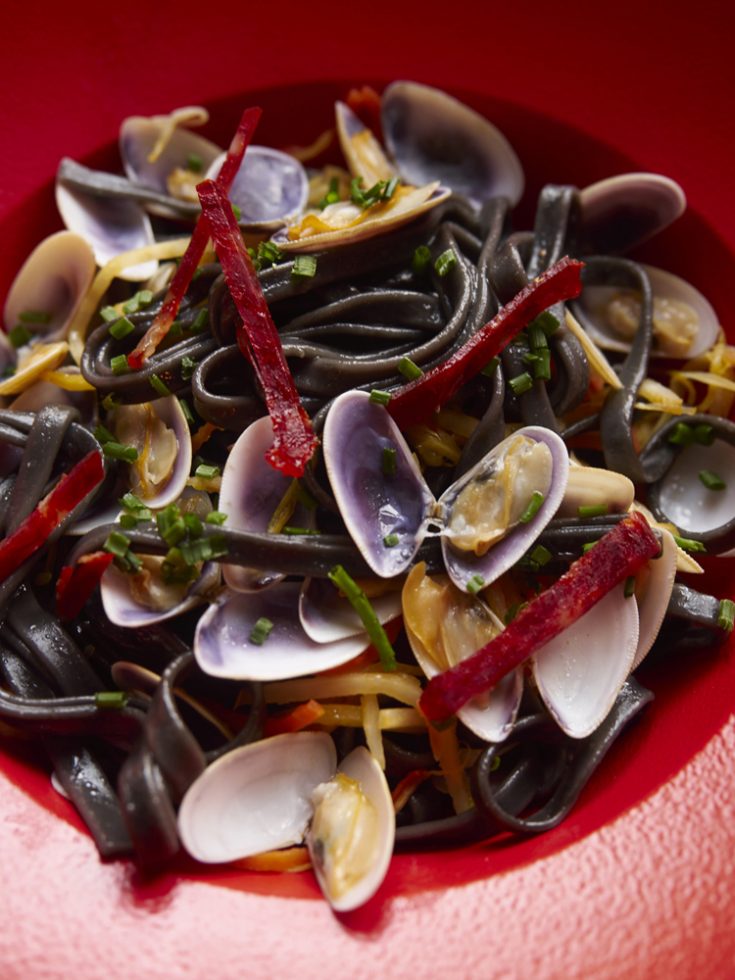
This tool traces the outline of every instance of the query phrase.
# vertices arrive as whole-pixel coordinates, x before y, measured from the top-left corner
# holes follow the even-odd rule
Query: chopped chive
[[[108,329],[109,334],[116,339],[120,340],[129,335],[135,328],[133,323],[126,317],[120,317],[120,318],[111,323]]]
[[[398,546],[400,539],[398,533],[393,532],[383,537],[383,542],[384,546],[388,548]]]
[[[443,277],[447,275],[451,268],[457,264],[457,257],[453,249],[449,248],[438,256],[434,263],[434,269],[439,277]]]
[[[594,548],[598,541],[592,541],[586,543],[582,545],[582,553],[584,554],[593,548]]]
[[[634,574],[626,578],[624,585],[624,597],[629,598],[633,596],[635,591],[636,580]]]
[[[112,531],[108,536],[104,544],[104,550],[118,558],[125,559],[130,547],[130,539],[124,534],[117,531]]]
[[[677,422],[672,431],[668,437],[668,442],[676,445],[685,446],[691,445],[695,438],[695,434],[692,427],[682,422]]]
[[[170,504],[156,515],[156,523],[160,535],[166,543],[171,548],[178,544],[186,535],[186,528],[178,507],[174,504]]]
[[[726,483],[719,475],[712,471],[706,469],[699,471],[698,475],[699,479],[706,488],[713,491],[721,491],[726,489]]]
[[[147,506],[141,499],[131,492],[128,492],[118,501],[122,508],[130,512],[137,513],[145,510],[150,517],[150,512]]]
[[[125,314],[133,314],[138,312],[141,306],[146,306],[150,304],[153,298],[153,294],[151,290],[144,289],[137,292],[128,300],[122,305],[122,309]]]
[[[102,445],[109,442],[114,442],[116,441],[115,437],[111,431],[101,424],[98,424],[95,428],[93,432],[95,439]]]
[[[203,531],[203,525],[201,519],[195,513],[187,513],[183,515],[184,525],[191,536],[196,538],[202,535]]]
[[[181,360],[181,377],[183,381],[190,380],[197,366],[197,362],[188,356],[184,356]]]
[[[282,529],[281,533],[296,536],[319,535],[319,531],[318,530],[306,528],[298,526],[289,525],[285,525]]]
[[[494,375],[497,368],[500,362],[500,358],[498,356],[494,356],[482,370],[480,373],[487,377],[491,377]]]
[[[254,625],[250,633],[249,638],[250,642],[256,645],[262,645],[268,637],[274,627],[273,622],[265,617],[260,617]]]
[[[706,552],[706,548],[704,544],[697,540],[674,535],[675,543],[684,550],[690,552]]]
[[[578,516],[581,518],[591,518],[604,515],[608,513],[608,508],[606,504],[600,504],[596,505],[582,505],[578,507]]]
[[[533,380],[531,376],[528,372],[524,372],[508,380],[511,388],[515,395],[519,396],[530,390],[533,386]]]
[[[172,393],[166,384],[162,381],[158,375],[154,373],[148,379],[151,386],[158,395],[162,397],[169,397]]]
[[[99,691],[94,694],[95,706],[102,709],[120,709],[124,708],[127,702],[127,696],[126,692],[120,691]]]
[[[111,393],[110,392],[102,401],[102,407],[108,412],[113,410],[118,407],[120,403],[118,397]]]
[[[236,203],[231,203],[231,208],[236,221],[240,222],[241,214],[241,209]]]
[[[529,557],[531,562],[538,567],[543,567],[553,558],[551,551],[542,545],[538,545],[531,553]]]
[[[424,371],[408,357],[402,357],[398,365],[398,370],[407,380],[411,381],[423,376]]]
[[[100,309],[100,315],[104,321],[109,323],[115,321],[120,317],[120,313],[112,306],[106,306]]]
[[[291,277],[296,278],[312,278],[316,275],[317,267],[317,258],[312,255],[299,255],[294,259],[291,271]]]
[[[193,580],[197,574],[197,569],[185,561],[181,551],[178,547],[171,547],[167,553],[161,566],[161,570],[164,581],[168,584],[185,584]]]
[[[275,242],[269,241],[260,242],[257,249],[257,258],[263,263],[270,264],[274,264],[283,260],[284,254]]]
[[[371,403],[387,406],[391,398],[391,393],[377,389],[373,389],[370,393],[369,398]]]
[[[388,447],[384,447],[382,451],[382,460],[381,465],[382,471],[385,476],[391,476],[395,475],[397,467],[397,452],[395,448]]]
[[[29,329],[21,324],[19,324],[10,330],[8,334],[8,339],[13,347],[17,349],[22,347],[30,341],[33,335]]]
[[[29,323],[41,325],[46,325],[50,323],[52,318],[50,312],[35,310],[27,310],[19,313],[19,320],[23,323]]]
[[[537,514],[543,503],[545,498],[543,493],[539,491],[533,491],[528,504],[519,519],[520,523],[529,523],[535,516]]]
[[[536,352],[536,360],[533,366],[533,376],[535,380],[551,380],[551,353],[548,348],[540,349]]]
[[[328,573],[328,577],[332,582],[346,597],[359,616],[372,643],[379,655],[382,666],[386,670],[396,670],[395,652],[370,602],[363,591],[341,565],[336,565]]]
[[[412,271],[417,275],[424,275],[428,269],[431,262],[431,252],[427,245],[420,245],[414,251],[412,259]]]
[[[468,593],[475,596],[485,585],[485,579],[480,575],[475,573],[468,581],[465,586]]]
[[[103,445],[103,453],[105,457],[125,462],[132,463],[138,459],[138,451],[134,446],[128,445],[124,445],[115,441],[106,441]]]
[[[712,425],[705,423],[694,426],[694,438],[697,443],[708,446],[713,444],[715,437],[715,433]]]
[[[172,322],[168,332],[168,336],[172,338],[181,337],[183,333],[183,325],[181,320],[177,319]]]
[[[340,200],[339,193],[339,181],[337,177],[332,177],[330,180],[328,190],[324,198],[318,203],[318,208],[322,210],[331,204],[336,203]]]
[[[221,474],[218,466],[201,463],[197,466],[194,475],[206,480],[213,479]]]
[[[191,426],[195,424],[196,420],[194,415],[188,402],[185,398],[180,397],[178,400],[180,407],[188,425]]]
[[[724,599],[720,601],[717,621],[717,625],[725,631],[732,632],[735,621],[735,601],[728,599]]]
[[[122,513],[119,518],[119,523],[122,528],[129,530],[136,528],[139,522],[139,518],[131,513]]]
[[[533,320],[530,326],[538,326],[545,333],[547,337],[552,335],[560,328],[560,321],[549,310],[543,312]]]
[[[191,331],[196,332],[200,332],[208,325],[209,319],[208,308],[202,308],[197,314],[190,327]]]
[[[130,372],[130,369],[126,355],[122,354],[111,358],[110,365],[113,374],[118,375],[122,375]]]
[[[529,343],[532,350],[548,349],[548,341],[546,333],[540,325],[536,321],[532,321],[528,326],[527,331]]]
[[[227,518],[227,514],[217,510],[213,510],[208,513],[205,518],[205,523],[220,526],[226,522]]]
[[[222,534],[212,534],[207,538],[210,553],[208,558],[213,559],[226,556],[228,552],[227,538]]]
[[[203,161],[201,156],[193,152],[188,154],[186,162],[186,169],[187,169],[195,173],[200,173],[203,168]]]

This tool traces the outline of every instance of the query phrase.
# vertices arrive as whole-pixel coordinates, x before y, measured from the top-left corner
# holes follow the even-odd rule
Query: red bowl
[[[722,649],[645,668],[642,678],[657,698],[609,755],[568,819],[554,831],[526,841],[501,840],[462,850],[396,857],[383,887],[368,907],[338,918],[323,904],[309,875],[275,876],[181,864],[160,878],[144,881],[129,863],[102,864],[73,811],[52,789],[31,748],[23,743],[0,754],[0,853],[13,925],[0,938],[3,976],[195,976],[214,969],[224,978],[241,974],[326,977],[348,970],[358,976],[432,976],[447,972],[469,976],[726,976],[735,960],[729,908],[735,893],[731,860],[735,831],[729,818],[735,798],[730,771],[735,739],[735,668],[732,642]],[[642,251],[640,256],[682,275],[705,292],[721,315],[729,314],[729,285],[735,277],[735,192],[719,195],[707,165],[693,150],[681,151],[682,130],[696,137],[702,119],[657,119],[660,137],[653,139],[649,114],[612,132],[594,112],[600,103],[612,121],[622,117],[603,95],[604,74],[582,59],[595,82],[590,92],[582,84],[560,103],[560,78],[548,74],[553,50],[536,41],[523,50],[525,74],[513,87],[502,71],[486,78],[455,55],[431,74],[410,51],[403,70],[388,39],[389,55],[370,70],[362,53],[353,65],[342,55],[309,74],[324,79],[296,86],[304,67],[284,62],[278,72],[261,55],[242,85],[211,51],[201,56],[210,72],[198,81],[212,113],[209,134],[225,144],[244,104],[261,104],[265,110],[257,140],[271,144],[306,143],[331,123],[331,102],[354,82],[379,84],[398,74],[436,81],[493,120],[516,147],[528,175],[528,190],[519,214],[529,221],[538,189],[546,181],[583,184],[626,169],[659,169],[682,181],[693,205],[687,215]],[[40,153],[24,166],[14,162],[0,202],[0,239],[6,260],[0,269],[0,296],[33,244],[60,225],[53,206],[52,182],[57,158],[66,153],[94,166],[116,166],[115,135],[118,118],[127,113],[156,111],[192,100],[194,83],[166,77],[159,63],[132,73],[128,89],[117,83],[98,50],[90,60],[88,50],[105,37],[95,20],[84,43],[74,40],[69,58],[83,51],[113,93],[96,119],[82,98],[68,128],[54,114],[36,127]],[[706,584],[720,596],[735,594],[732,562],[711,563]],[[285,49],[294,54],[313,42],[288,29]],[[32,79],[20,99],[35,108],[44,84]],[[653,68],[641,73],[641,50],[634,39],[630,64],[653,85]],[[117,28],[129,44],[134,32],[107,16],[104,25]],[[710,152],[718,151],[720,137],[714,128],[703,142]],[[141,47],[150,59],[161,49],[147,39]],[[12,132],[28,129],[14,113],[9,118]],[[715,108],[700,104],[700,112],[715,125]],[[667,101],[655,82],[656,104],[662,114]],[[667,168],[660,141],[675,147]],[[159,83],[155,98],[143,85],[145,78]],[[510,72],[513,63],[506,51],[498,61]],[[570,37],[580,45],[583,32],[576,24]],[[78,66],[71,72],[80,87],[85,74]],[[599,50],[614,55],[609,38]],[[174,35],[192,36],[175,23]]]

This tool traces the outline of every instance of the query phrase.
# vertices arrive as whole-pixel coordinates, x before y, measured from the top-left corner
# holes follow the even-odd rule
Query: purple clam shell
[[[284,222],[300,214],[305,207],[308,195],[308,179],[301,163],[295,158],[284,152],[264,146],[252,145],[248,149],[229,192],[229,199],[240,208],[240,222],[252,224],[275,222]],[[218,173],[224,159],[224,154],[211,165],[207,177],[214,177]]]
[[[270,681],[303,676],[342,665],[363,651],[370,644],[366,634],[362,633],[330,643],[316,643],[307,636],[301,625],[298,612],[300,584],[292,582],[280,582],[272,588],[255,593],[226,593],[202,615],[197,626],[194,642],[194,652],[201,669],[211,675],[228,678]],[[273,622],[273,629],[262,644],[253,643],[249,637],[256,623],[261,617]]]
[[[347,600],[340,597],[337,588],[327,579],[313,578],[304,581],[299,598],[299,616],[305,632],[316,642],[326,643],[364,632],[364,626],[359,616]],[[371,604],[381,624],[388,622],[401,614],[401,592],[395,591],[372,599]]]
[[[552,453],[552,475],[551,484],[540,508],[530,522],[518,525],[482,556],[454,548],[447,536],[442,536],[442,551],[447,572],[458,587],[467,591],[467,583],[475,576],[480,576],[486,585],[496,580],[520,559],[552,518],[559,507],[566,488],[569,466],[567,449],[562,439],[551,430],[536,426],[529,426],[518,430],[514,435],[521,435],[546,444]],[[470,481],[487,466],[498,447],[497,446],[445,492],[439,502],[446,512],[451,509],[451,502]]]
[[[372,402],[367,392],[351,391],[338,396],[330,410],[324,427],[323,444],[324,459],[333,492],[343,519],[352,538],[370,567],[378,576],[388,578],[400,574],[408,568],[425,534],[425,524],[436,502],[414,461],[410,450],[398,428],[383,406]],[[395,471],[391,476],[383,471],[383,450],[395,450]],[[384,539],[395,534],[398,540],[394,546],[387,546]]]

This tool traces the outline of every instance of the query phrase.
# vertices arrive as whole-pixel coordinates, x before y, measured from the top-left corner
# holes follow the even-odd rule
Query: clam
[[[315,642],[326,643],[363,633],[364,629],[363,624],[350,602],[342,597],[329,579],[306,579],[302,586],[299,597],[299,617],[305,633]],[[381,624],[387,623],[401,614],[401,595],[396,588],[369,595],[373,610]]]
[[[330,905],[338,912],[350,911],[364,904],[376,893],[388,872],[395,836],[395,813],[389,788],[381,768],[366,748],[358,747],[343,760],[333,778],[316,787],[312,793],[314,812],[307,836],[307,842],[317,880]]]
[[[162,508],[178,499],[185,488],[192,464],[192,448],[189,426],[179,401],[174,395],[146,403],[120,406],[114,410],[111,424],[119,442],[137,449],[139,458],[130,465],[130,488],[152,509]]]
[[[636,577],[635,596],[639,613],[639,637],[631,670],[636,670],[647,654],[655,641],[667,610],[675,579],[677,568],[677,547],[672,534],[666,530],[661,530],[662,550],[658,558],[648,563]]]
[[[388,153],[405,181],[418,185],[436,181],[471,200],[478,208],[490,198],[501,196],[508,199],[513,208],[523,195],[524,179],[521,165],[514,151],[502,133],[481,115],[451,96],[435,88],[410,81],[397,81],[386,87],[382,99],[382,124]]]
[[[323,442],[324,458],[332,489],[345,525],[372,570],[380,577],[398,576],[408,568],[427,533],[441,534],[444,565],[457,587],[472,591],[493,581],[518,561],[555,513],[563,497],[567,481],[568,455],[561,438],[548,429],[531,426],[520,429],[489,452],[436,500],[428,488],[401,433],[382,404],[374,404],[366,392],[352,391],[337,397],[326,419]]]
[[[431,678],[473,654],[503,630],[504,626],[480,598],[462,592],[445,576],[427,576],[424,563],[418,563],[409,573],[402,592],[404,623],[413,653],[427,678]],[[520,703],[523,686],[521,669],[511,673],[486,695],[474,699],[458,711],[458,718],[479,737],[492,742],[502,741],[511,731]]]
[[[215,562],[206,563],[193,583],[167,585],[164,581],[161,572],[163,557],[140,555],[141,569],[137,574],[125,572],[111,564],[105,572],[100,583],[100,593],[105,612],[109,620],[116,625],[133,629],[138,629],[179,616],[209,599],[218,588],[220,579],[218,566]]]
[[[599,508],[608,513],[626,513],[632,505],[635,494],[635,486],[629,478],[618,472],[600,467],[585,466],[575,462],[571,462],[565,494],[557,513],[557,517],[579,517],[581,508]]]
[[[683,213],[686,207],[686,198],[682,189],[675,181],[660,174],[640,172],[613,176],[592,184],[580,191],[580,214],[578,234],[582,254],[617,254],[626,252],[665,228]]]
[[[228,527],[257,532],[267,532],[279,507],[288,493],[294,496],[294,506],[286,511],[282,525],[295,524],[301,527],[311,527],[313,520],[311,513],[298,499],[293,482],[266,462],[266,454],[273,442],[273,430],[270,416],[265,416],[255,421],[243,431],[230,450],[223,470],[218,509],[227,515]],[[224,580],[232,590],[251,591],[277,582],[284,576],[277,571],[268,572],[224,564],[223,569]]]
[[[718,317],[708,300],[696,289],[681,278],[663,270],[644,265],[644,269],[650,280],[654,299],[653,306],[654,356],[680,359],[695,357],[711,347],[715,343],[720,329]],[[613,351],[628,352],[640,320],[641,303],[635,291],[611,286],[586,286],[580,298],[573,304],[574,314],[594,342],[600,347]]]
[[[61,231],[45,239],[31,252],[11,285],[4,307],[4,323],[8,332],[21,323],[34,337],[48,342],[64,340],[70,323],[78,307],[90,286],[95,272],[95,259],[92,249],[84,237],[72,231]],[[4,366],[15,359],[4,342],[0,349]]]
[[[182,127],[188,125],[200,125],[208,120],[208,113],[200,107],[186,107],[165,115],[149,117],[133,116],[124,120],[120,128],[119,147],[124,169],[130,181],[172,198],[198,205],[195,187],[222,152],[221,148],[205,138]],[[166,217],[180,217],[175,200],[168,204],[162,202],[149,202],[149,210]]]
[[[705,422],[711,435],[704,444],[696,441],[681,448],[660,480],[650,486],[648,493],[649,505],[657,520],[674,524],[682,537],[699,540],[710,553],[723,554],[735,546],[735,423],[715,416],[700,415],[688,417],[687,423],[695,426]]]
[[[396,175],[395,169],[386,157],[382,147],[372,132],[345,103],[338,101],[335,106],[336,126],[341,148],[352,177],[361,177],[366,189],[381,181],[388,181]]]
[[[608,593],[586,613],[538,651],[533,658],[533,673],[539,692],[550,712],[564,732],[574,738],[583,738],[594,731],[610,711],[619,691],[632,669],[638,643],[639,629],[638,607],[634,598],[626,595],[621,585]]]
[[[57,179],[55,193],[57,207],[67,229],[83,238],[92,249],[97,265],[102,266],[122,253],[153,244],[155,240],[149,218],[136,202],[125,198],[89,193],[67,185]],[[157,262],[152,260],[133,266],[129,266],[119,273],[120,278],[136,282],[146,280],[156,273]]]
[[[275,230],[302,213],[306,205],[309,191],[308,177],[301,163],[294,157],[284,152],[264,146],[252,145],[247,150],[242,163],[233,181],[228,195],[231,202],[240,209],[240,223],[250,229]],[[214,158],[208,169],[207,178],[215,178],[224,162],[225,153]]]
[[[193,858],[204,863],[226,862],[301,843],[313,814],[312,795],[317,787],[331,779],[336,769],[336,753],[331,737],[323,732],[300,732],[271,737],[236,749],[224,755],[205,769],[185,793],[178,814],[178,832],[184,847]]]
[[[311,674],[345,664],[369,646],[367,635],[361,631],[326,642],[315,641],[306,634],[299,617],[300,583],[280,582],[265,590],[250,594],[225,592],[200,618],[195,634],[194,651],[201,669],[211,675],[235,679],[278,680]],[[273,624],[264,638],[256,628],[258,621]]]

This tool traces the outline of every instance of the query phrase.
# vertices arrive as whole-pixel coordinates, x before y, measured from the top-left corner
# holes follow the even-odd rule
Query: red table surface
[[[735,742],[735,667],[729,646],[695,665],[675,663],[654,704],[630,742],[616,751],[568,821],[555,831],[533,841],[397,860],[377,898],[362,911],[338,919],[320,900],[306,875],[283,880],[222,869],[203,874],[191,864],[149,883],[124,862],[102,865],[76,818],[23,753],[0,756],[0,910],[0,974],[4,977],[196,977],[215,970],[218,976],[353,977],[728,977],[735,973],[735,932],[732,928],[735,782],[731,776]],[[735,93],[729,7],[724,3],[662,8],[638,4],[433,4],[411,2],[380,8],[329,5],[162,2],[151,9],[28,1],[5,9],[0,53],[5,82],[0,118],[4,151],[0,198],[0,295],[40,234],[53,226],[51,181],[61,154],[83,159],[114,140],[122,116],[166,111],[178,105],[218,102],[241,92],[314,81],[409,78],[517,105],[524,123],[538,122],[537,134],[524,130],[522,150],[558,164],[568,138],[571,172],[595,171],[596,161],[632,159],[638,168],[664,172],[685,186],[693,216],[659,247],[672,267],[705,284],[731,337],[735,328],[729,297],[735,264],[735,183],[732,179],[732,101]],[[294,95],[293,130],[304,128],[305,106]],[[733,595],[732,572],[719,585]],[[639,768],[631,773],[631,750],[638,752]],[[550,131],[542,115],[563,125]],[[683,708],[671,699],[684,688]]]

